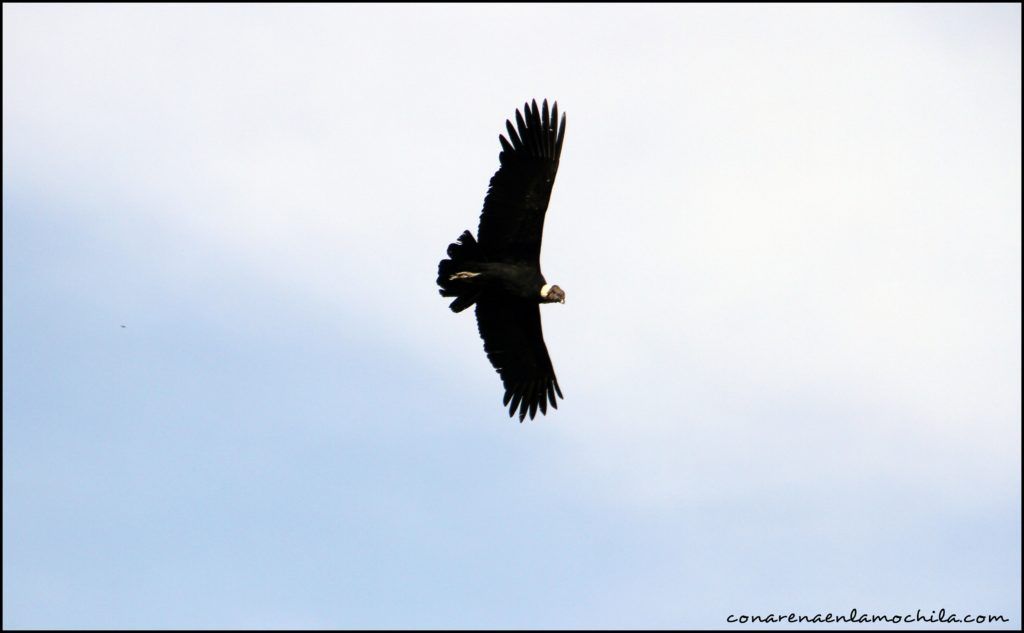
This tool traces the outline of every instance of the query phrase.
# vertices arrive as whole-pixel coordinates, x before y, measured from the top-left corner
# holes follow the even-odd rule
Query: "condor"
[[[516,111],[516,126],[506,120],[507,137],[500,135],[500,167],[491,179],[480,218],[477,240],[467,229],[447,250],[448,258],[439,262],[437,282],[442,296],[454,298],[449,307],[456,314],[475,304],[478,327],[488,358],[504,384],[503,404],[509,407],[510,418],[518,412],[521,423],[528,413],[532,420],[538,410],[546,415],[548,404],[557,409],[557,398],[563,397],[543,338],[539,308],[540,303],[565,303],[565,293],[559,286],[548,283],[541,271],[539,260],[545,215],[557,171],[565,130],[565,115],[559,123],[557,102],[549,111],[546,99],[540,109],[535,102],[524,104],[523,113]]]

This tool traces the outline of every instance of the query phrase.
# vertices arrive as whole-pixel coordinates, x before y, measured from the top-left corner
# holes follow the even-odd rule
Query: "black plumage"
[[[455,298],[449,305],[453,312],[460,312],[475,304],[478,327],[488,358],[501,377],[505,390],[503,402],[509,409],[510,417],[518,411],[521,422],[528,415],[533,419],[538,409],[545,415],[549,404],[557,409],[557,398],[563,397],[544,341],[539,310],[539,303],[564,302],[565,294],[558,286],[548,284],[541,271],[539,260],[545,215],[558,167],[565,130],[565,115],[559,122],[557,102],[549,111],[546,99],[540,109],[535,101],[516,111],[516,124],[506,120],[507,137],[500,135],[500,167],[491,179],[480,217],[477,240],[466,230],[448,249],[448,258],[439,263],[437,282],[442,296]]]

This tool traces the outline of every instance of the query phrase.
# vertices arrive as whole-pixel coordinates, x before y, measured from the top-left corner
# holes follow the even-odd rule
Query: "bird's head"
[[[552,303],[554,302],[565,303],[565,293],[559,286],[555,285],[545,284],[541,290],[542,302]]]

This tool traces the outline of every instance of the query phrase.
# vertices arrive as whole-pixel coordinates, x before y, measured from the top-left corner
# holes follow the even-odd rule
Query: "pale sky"
[[[3,627],[667,627],[727,628],[727,615],[950,612],[1001,615],[1021,626],[1021,13],[1019,5],[681,6],[3,5]],[[434,286],[437,262],[464,228],[474,231],[506,119],[531,98],[557,100],[569,121],[541,257],[547,279],[567,290],[568,302],[542,308],[546,340],[566,398],[552,415],[522,424],[509,420],[470,311],[454,316]]]

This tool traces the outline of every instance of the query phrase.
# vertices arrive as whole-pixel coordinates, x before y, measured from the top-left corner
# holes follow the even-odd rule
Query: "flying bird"
[[[475,304],[478,328],[488,359],[500,376],[504,386],[503,404],[509,407],[510,418],[518,412],[521,423],[528,413],[532,420],[538,410],[546,415],[548,404],[557,409],[557,398],[563,398],[543,337],[539,308],[542,303],[565,303],[565,293],[559,286],[549,284],[542,273],[539,260],[545,215],[558,167],[565,130],[565,114],[559,123],[557,102],[549,112],[547,100],[540,109],[535,100],[515,114],[515,125],[506,119],[507,137],[498,135],[502,150],[499,155],[500,166],[492,178],[483,205],[476,240],[467,229],[447,250],[448,258],[439,262],[437,282],[442,296],[454,298],[449,307],[456,314]]]

